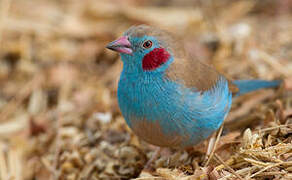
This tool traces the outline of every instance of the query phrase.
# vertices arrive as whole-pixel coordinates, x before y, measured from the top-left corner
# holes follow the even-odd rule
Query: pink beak
[[[129,41],[127,36],[123,36],[118,39],[108,44],[106,47],[107,48],[111,50],[119,52],[119,53],[132,54],[133,50],[132,51],[131,43]]]

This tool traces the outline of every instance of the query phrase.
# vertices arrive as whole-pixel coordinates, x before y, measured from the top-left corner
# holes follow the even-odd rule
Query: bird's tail
[[[267,81],[265,80],[236,80],[232,82],[239,88],[239,92],[237,92],[236,96],[239,96],[246,93],[261,89],[266,88],[272,88],[279,87],[282,81],[280,80]]]

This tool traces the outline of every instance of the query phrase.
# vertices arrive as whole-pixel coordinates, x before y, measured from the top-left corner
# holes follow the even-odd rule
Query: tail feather
[[[235,95],[238,96],[239,96],[246,93],[261,89],[266,88],[274,88],[279,87],[282,81],[280,80],[267,81],[265,80],[236,80],[232,82],[239,88],[239,92]]]

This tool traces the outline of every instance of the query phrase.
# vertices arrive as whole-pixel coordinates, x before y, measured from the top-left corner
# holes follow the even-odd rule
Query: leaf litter
[[[292,78],[292,4],[289,0],[273,1],[193,1],[187,0],[179,1],[113,0],[105,1],[83,0],[48,1],[2,0],[0,6],[0,179],[28,180],[33,179],[45,180],[54,179],[62,180],[107,179],[183,179],[292,179],[292,95],[291,90]],[[140,141],[126,125],[117,105],[116,95],[117,83],[122,66],[118,55],[105,49],[106,44],[116,38],[131,25],[142,23],[152,25],[168,30],[181,36],[187,49],[193,56],[214,66],[217,70],[234,79],[260,78],[265,79],[284,79],[284,85],[277,90],[265,90],[252,93],[234,100],[231,111],[213,157],[207,166],[203,166],[208,141],[186,150],[169,149],[167,153],[162,153],[152,165],[153,172],[143,170],[144,165],[154,152],[153,146]]]

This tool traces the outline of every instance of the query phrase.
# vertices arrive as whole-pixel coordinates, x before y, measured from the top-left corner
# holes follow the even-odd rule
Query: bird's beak
[[[108,44],[106,47],[107,48],[111,50],[119,52],[119,53],[132,54],[132,52],[133,52],[131,43],[129,41],[127,36],[123,36],[118,39]]]

